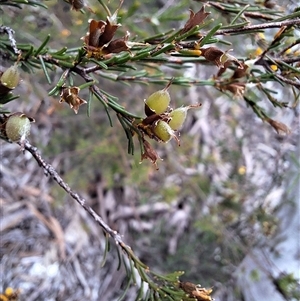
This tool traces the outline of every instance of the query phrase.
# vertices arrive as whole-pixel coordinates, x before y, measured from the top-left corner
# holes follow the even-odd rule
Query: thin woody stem
[[[300,25],[300,19],[293,19],[295,20],[290,20],[279,22],[271,22],[262,24],[245,26],[240,28],[227,29],[223,30],[219,30],[214,34],[217,35],[227,35],[239,33],[248,33],[246,32],[257,30],[271,28],[279,28],[283,26]]]
[[[42,157],[37,148],[33,146],[27,141],[25,141],[24,144],[19,143],[24,149],[31,153],[31,154],[37,162],[44,170],[45,174],[51,176],[57,183],[61,187],[86,210],[91,217],[101,226],[105,233],[109,234],[115,241],[117,245],[120,245],[123,250],[131,257],[133,255],[128,251],[131,248],[125,244],[122,239],[120,234],[116,231],[110,228],[98,214],[87,204],[86,200],[79,195],[79,194],[72,190],[69,186],[61,177],[51,164],[47,163]]]
[[[7,34],[11,44],[11,46],[13,49],[15,53],[16,54],[20,54],[20,52],[17,47],[16,42],[14,38],[15,31],[9,27],[1,25],[0,28],[0,33],[5,33]]]
[[[300,44],[300,39],[298,39],[283,49],[278,53],[279,56],[283,55],[286,51],[298,44]]]

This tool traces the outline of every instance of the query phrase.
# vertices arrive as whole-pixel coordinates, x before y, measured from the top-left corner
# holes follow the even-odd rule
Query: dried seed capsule
[[[162,120],[160,120],[154,124],[153,131],[154,135],[160,140],[164,142],[168,142],[169,141],[173,138],[175,138],[179,146],[180,144],[180,142],[178,138],[175,134],[171,127],[170,127],[168,123]]]
[[[10,140],[14,142],[23,141],[27,138],[30,133],[31,122],[35,121],[34,120],[34,119],[28,117],[24,114],[19,112],[8,116],[5,126],[5,131],[6,135]]]
[[[191,108],[196,108],[200,106],[201,106],[201,104],[198,104],[194,105],[190,105],[185,107],[181,107],[176,109],[169,113],[169,116],[171,119],[168,123],[172,130],[176,131],[180,129],[182,127],[187,115],[187,111]]]
[[[145,101],[145,114],[148,116],[155,114],[160,114],[164,113],[167,109],[169,105],[170,101],[170,96],[169,92],[165,89],[154,92]]]
[[[5,70],[0,79],[2,85],[10,89],[13,89],[18,85],[20,77],[17,65],[16,64],[12,66]]]

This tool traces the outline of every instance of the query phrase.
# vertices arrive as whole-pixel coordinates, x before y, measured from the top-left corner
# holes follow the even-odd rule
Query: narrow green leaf
[[[103,257],[102,262],[100,266],[103,267],[105,264],[107,256],[107,254],[109,250],[109,236],[106,232],[105,234],[105,245]]]
[[[175,45],[173,44],[168,44],[166,45],[157,51],[152,54],[152,57],[158,56],[159,54],[167,52],[173,49],[175,49]]]
[[[34,48],[31,44],[28,50],[27,50],[25,55],[24,56],[24,60],[28,60],[29,57],[33,54]],[[19,47],[18,49],[20,49]]]
[[[133,261],[129,258],[130,265],[131,275],[134,285],[135,284],[137,283],[135,275],[135,272],[136,270],[133,264]]]
[[[201,46],[205,45],[217,31],[218,30],[222,27],[222,23],[219,23],[219,24],[215,26],[215,27],[211,29],[209,33],[207,33],[207,35],[201,40],[200,45]]]
[[[131,284],[131,277],[130,279],[129,277],[128,282],[122,294],[118,299],[117,301],[122,301],[126,295],[129,288]]]
[[[77,87],[80,89],[81,90],[82,90],[95,84],[97,82],[93,81],[88,81],[90,82],[87,82]]]
[[[35,57],[36,55],[37,57],[49,41],[51,36],[49,33],[46,38],[39,48],[34,52]]]
[[[139,301],[143,299],[142,298],[144,294],[144,283],[145,282],[141,281],[140,287],[137,295],[135,301]]]
[[[10,92],[5,95],[0,97],[0,104],[5,104],[14,100],[20,97],[20,95],[15,95],[11,92]]]
[[[90,117],[91,115],[91,106],[93,98],[93,94],[91,90],[89,90],[88,98],[87,109],[87,116]]]
[[[233,25],[240,17],[249,7],[250,5],[248,4],[244,6],[237,14],[231,22],[230,25]]]
[[[149,283],[150,280],[146,274],[143,267],[139,265],[135,264],[136,268],[138,271],[141,278],[144,282]]]
[[[27,63],[33,67],[33,68],[40,69],[41,67],[40,63],[35,62],[32,58],[31,60],[27,60]]]
[[[295,11],[297,12],[294,12],[285,16],[275,19],[274,19],[269,22],[278,22],[286,20],[291,20],[295,18],[299,18],[300,16],[300,11]]]
[[[70,56],[65,54],[59,54],[53,53],[51,54],[50,54],[52,58],[62,60],[67,60],[73,57]]]
[[[130,130],[126,124],[127,123],[123,120],[127,120],[124,118],[119,114],[117,114],[117,116],[126,134],[126,136],[128,140],[128,153],[132,155],[134,154],[134,145],[132,137],[132,134]]]
[[[55,95],[59,94],[57,93],[60,92],[60,87],[58,87],[57,85],[51,89],[48,93],[49,96]]]
[[[296,68],[284,62],[284,61],[277,60],[275,61],[277,65],[278,64],[286,67],[286,68],[291,70],[295,72],[296,73],[300,74],[300,68]]]
[[[118,261],[117,271],[119,271],[121,267],[122,263],[122,256],[120,252],[121,252],[119,247],[115,248],[117,249]]]
[[[89,60],[92,62],[93,62],[101,67],[106,70],[108,69],[108,66],[104,63],[101,61],[97,60],[93,58]]]
[[[199,31],[200,26],[198,25],[196,25],[196,26],[192,28],[188,31],[184,33],[183,34],[176,37],[175,38],[174,40],[177,42],[182,41],[195,34]]]
[[[74,64],[66,61],[60,60],[58,60],[58,64],[63,67],[72,68],[74,67]]]
[[[57,55],[61,55],[65,54],[68,49],[67,47],[63,47],[63,48],[53,53],[50,53],[50,55],[57,54]]]
[[[42,56],[39,56],[39,59],[41,63],[42,68],[48,83],[51,84],[51,80],[50,78],[47,70]]]

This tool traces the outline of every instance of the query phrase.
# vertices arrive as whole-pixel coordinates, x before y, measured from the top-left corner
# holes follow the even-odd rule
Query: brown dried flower
[[[71,86],[73,87],[66,87],[62,88],[62,90],[60,96],[61,97],[60,102],[65,102],[69,104],[72,110],[73,109],[75,113],[76,114],[77,114],[80,106],[83,104],[87,103],[88,102],[78,96],[80,90],[81,89],[75,86]]]
[[[190,298],[196,298],[196,300],[201,301],[211,301],[213,300],[211,296],[209,295],[213,292],[212,288],[208,289],[203,288],[199,285],[200,284],[196,285],[190,282],[180,282],[179,285],[180,288],[188,294]]]
[[[209,12],[205,12],[205,6],[204,6],[196,13],[194,13],[191,9],[190,11],[190,15],[189,19],[184,26],[184,27],[181,32],[181,34],[182,34],[188,31],[194,27],[202,23],[210,13]]]
[[[129,35],[128,31],[123,38],[112,40],[115,34],[117,29],[122,25],[116,24],[111,18],[107,18],[106,22],[102,20],[98,21],[92,19],[90,22],[89,31],[87,35],[83,38],[87,52],[89,57],[101,58],[105,55],[112,53],[117,53],[129,50],[129,45],[128,47],[127,42]]]
[[[144,159],[149,159],[155,166],[157,170],[159,169],[157,165],[157,161],[158,159],[162,160],[157,153],[151,146],[149,142],[143,139],[143,143],[144,151],[141,157],[141,164]]]
[[[116,11],[113,15],[106,18],[106,21],[101,20],[99,21],[94,20],[90,20],[89,31],[85,37],[83,37],[85,48],[89,57],[93,57],[98,59],[102,58],[106,55],[113,53],[119,53],[123,51],[128,51],[129,47],[127,43],[129,35],[128,31],[123,38],[112,40],[117,30],[121,26],[122,25],[116,22],[117,18],[117,14],[119,10],[123,3],[123,0],[121,0],[119,6]]]
[[[290,134],[291,132],[291,130],[284,124],[280,122],[279,122],[267,117],[266,119],[265,117],[265,121],[269,123],[275,130],[278,134]]]
[[[217,66],[220,68],[225,68],[225,63],[230,62],[235,62],[238,66],[238,68],[243,68],[242,64],[233,56],[228,53],[228,52],[232,50],[228,50],[225,52],[221,50],[216,47],[212,46],[213,47],[201,48],[200,47],[201,53],[202,51],[201,55],[204,56],[207,61],[212,62]]]
[[[233,93],[234,97],[242,97],[245,91],[245,88],[246,84],[241,82],[234,82],[232,83],[231,83],[222,87],[223,92],[225,90],[232,92],[230,93]]]

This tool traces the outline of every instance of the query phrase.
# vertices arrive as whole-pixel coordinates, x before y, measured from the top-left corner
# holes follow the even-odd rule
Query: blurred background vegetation
[[[261,271],[259,267],[241,266],[249,254],[258,249],[281,256],[279,245],[286,239],[280,235],[286,218],[293,219],[298,210],[290,210],[282,217],[283,208],[299,208],[299,191],[291,196],[289,190],[296,191],[299,178],[299,89],[274,81],[267,82],[264,87],[274,92],[275,101],[287,103],[283,107],[277,106],[252,82],[247,85],[247,95],[266,112],[269,117],[285,124],[291,131],[290,135],[276,133],[271,126],[256,115],[245,100],[228,93],[224,94],[211,85],[171,85],[169,90],[173,108],[202,102],[201,109],[190,110],[183,128],[180,132],[181,147],[174,140],[167,144],[150,141],[163,161],[158,162],[159,171],[147,160],[140,163],[139,143],[135,141],[135,154],[127,154],[127,138],[116,116],[111,113],[112,127],[102,104],[94,96],[90,105],[90,116],[87,117],[86,106],[81,106],[77,115],[64,103],[59,103],[59,95],[47,95],[61,77],[61,69],[49,73],[52,83],[48,83],[42,69],[34,69],[34,73],[21,72],[21,82],[13,93],[21,96],[4,107],[12,112],[19,111],[24,112],[35,119],[29,140],[56,169],[67,183],[87,199],[89,204],[109,226],[121,233],[124,240],[150,269],[163,274],[181,270],[186,272],[180,279],[214,288],[213,296],[218,300],[260,300],[244,290],[246,286],[258,281],[264,272],[272,279],[273,300],[297,300],[299,296],[299,275],[278,266],[274,263]],[[1,288],[12,287],[20,290],[19,300],[118,300],[127,284],[125,268],[118,269],[116,248],[112,243],[105,265],[101,266],[105,245],[105,238],[100,228],[58,185],[45,176],[29,153],[21,153],[17,145],[1,141]],[[5,1],[0,1],[1,23],[15,30],[15,40],[19,43],[31,44],[38,47],[50,33],[49,49],[81,47],[88,28],[88,19],[105,20],[107,15],[98,1],[89,0],[82,12],[70,9],[70,3],[50,0],[41,2],[49,8],[33,5],[21,5],[22,9],[5,5]],[[146,70],[150,76],[136,81],[110,80],[114,75],[130,77],[136,71],[102,70],[95,72],[99,88],[118,98],[118,103],[135,115],[144,116],[144,98],[165,86],[160,80],[175,77],[213,81],[218,71],[218,67],[204,63],[191,63],[173,68],[164,64],[147,63],[142,61],[134,66],[139,70]],[[182,28],[189,16],[189,9],[198,12],[204,1],[157,1],[125,1],[118,12],[120,27],[116,35],[121,38],[129,30],[131,41],[140,41],[173,28]],[[255,59],[258,55],[257,33],[224,37],[232,46],[216,43],[223,51],[232,48],[234,57],[241,59]],[[239,10],[246,4],[275,19],[293,13],[297,2],[285,1],[269,9],[264,1],[210,1],[221,5],[236,6]],[[236,13],[224,13],[211,4],[206,9],[214,20],[205,30],[207,32],[222,20],[223,25],[229,25]],[[0,51],[1,71],[14,63]],[[131,286],[124,300],[135,300],[137,287]],[[278,28],[265,30],[265,39],[271,42]],[[249,282],[239,283],[240,274],[251,274]],[[113,13],[119,5],[119,1],[111,1],[107,4]],[[299,25],[294,28],[292,39],[299,39]],[[299,234],[294,235],[295,249],[299,250]],[[87,88],[80,95],[84,100],[89,98]],[[251,19],[251,24],[260,24],[266,20]],[[76,78],[76,86],[85,82]],[[292,51],[299,50],[299,43]],[[292,179],[296,185],[290,187]],[[299,83],[299,75],[294,79]]]

